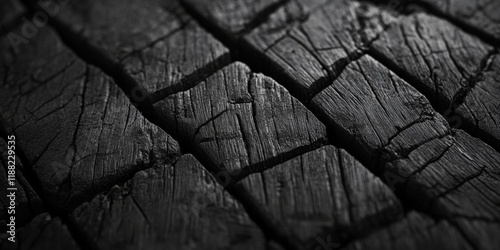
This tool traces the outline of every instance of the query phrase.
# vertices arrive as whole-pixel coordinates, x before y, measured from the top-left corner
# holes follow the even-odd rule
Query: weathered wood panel
[[[498,110],[495,106],[496,100],[495,95],[494,72],[490,70],[490,74],[483,72],[491,56],[492,47],[445,21],[423,13],[419,13],[401,19],[397,24],[395,23],[372,44],[371,48],[376,56],[406,77],[406,79],[412,79],[411,84],[427,96],[437,109],[442,112],[453,127],[466,129],[472,135],[487,139],[490,144],[500,146],[499,128],[493,124],[500,119]],[[474,88],[483,74],[487,74],[487,79],[481,84],[483,87]],[[473,100],[479,95],[486,100],[487,106]],[[474,103],[472,107],[459,107],[467,99]],[[485,87],[494,91],[489,94],[481,89]],[[473,93],[476,97],[470,98],[466,97]]]
[[[82,36],[86,43],[89,43],[103,53],[119,69],[122,64],[128,74],[132,75],[135,80],[150,91],[155,91],[167,88],[169,90],[181,89],[195,81],[202,79],[228,63],[230,59],[228,50],[210,34],[205,31],[189,16],[183,10],[175,0],[163,1],[150,0],[146,1],[138,0],[116,1],[86,0],[84,1],[73,1],[64,8],[56,18],[66,25],[73,31]],[[97,63],[103,60],[96,58]]]
[[[283,73],[294,82],[284,83],[299,96],[306,100],[330,83],[343,69],[350,61],[360,56],[368,45],[379,36],[392,20],[392,16],[368,4],[354,1],[343,0],[330,2],[305,17],[300,7],[287,6],[273,14],[266,23],[256,29],[244,39],[250,48],[264,54],[278,73]]]
[[[387,250],[391,249],[395,250],[399,249],[418,250],[422,249],[437,250],[445,249],[448,250],[456,250],[475,249],[463,237],[460,231],[456,229],[453,225],[446,221],[434,221],[430,218],[417,212],[410,212],[404,219],[386,228],[383,228],[374,232],[368,236],[354,241],[342,249],[374,249]]]
[[[480,138],[499,151],[500,151],[500,54],[497,53],[490,56],[485,62],[485,66],[478,78],[478,80],[471,88],[465,98],[464,103],[456,108],[456,114],[463,118],[461,127],[472,135]]]
[[[264,18],[266,13],[283,4],[286,1],[280,0],[274,0],[270,1],[262,0],[253,1],[247,0],[240,0],[236,1],[232,0],[202,1],[192,0],[184,0],[186,4],[193,8],[202,16],[212,24],[223,30],[228,35],[234,36],[236,37],[250,28],[254,22],[259,21]]]
[[[472,14],[462,21],[457,19],[465,10],[463,6],[447,6],[444,15],[469,26],[467,34],[447,21],[422,13],[396,17],[368,2],[352,1],[202,1],[186,0],[185,4],[196,16],[191,18],[176,0],[72,1],[52,22],[64,41],[84,60],[77,59],[50,29],[41,32],[16,54],[4,37],[0,70],[0,111],[11,124],[29,163],[41,182],[44,196],[66,215],[67,209],[90,199],[71,213],[70,220],[74,234],[90,248],[163,248],[167,245],[183,249],[266,249],[337,248],[339,243],[350,242],[347,249],[498,249],[500,228],[500,154],[482,141],[448,126],[458,114],[461,121],[460,127],[494,146],[499,144],[498,53],[472,34],[471,27],[479,26],[487,36],[495,35],[495,21],[486,14],[493,11],[474,7]],[[61,249],[76,248],[64,224],[43,214],[21,231],[28,244],[20,248],[53,248],[49,242],[32,236],[62,237]],[[137,102],[131,89],[137,84],[154,93],[152,110],[149,102],[139,108],[149,118],[180,140],[184,149],[196,155],[210,174],[190,155],[179,157],[179,145],[140,114],[125,96]],[[228,50],[197,24],[194,17],[222,37],[256,70],[267,70],[306,104],[306,108],[273,80],[238,62],[222,68],[230,62]],[[385,184],[344,151],[327,145],[326,128],[333,143],[347,148],[384,180]],[[433,217],[436,221],[414,211],[402,212],[401,201],[409,210],[416,209]],[[320,115],[325,124],[320,123],[307,107]],[[231,186],[220,177],[241,182]],[[497,3],[473,2],[479,6],[493,6]],[[435,112],[424,94],[445,118]],[[389,186],[399,195],[401,202],[396,199]],[[256,227],[240,204],[260,227]],[[441,5],[428,2],[438,10]],[[405,82],[388,68],[410,82]]]
[[[266,241],[265,237],[261,231],[249,218],[242,206],[228,194],[220,184],[190,155],[184,155],[175,163],[139,172],[131,180],[120,186],[116,186],[110,191],[95,197],[92,201],[85,203],[71,213],[71,219],[82,232],[101,249],[163,249],[167,248],[172,249],[265,249]]]
[[[278,21],[277,14],[282,17],[286,16],[286,19],[279,19],[282,25],[293,22],[293,20],[299,19],[304,17],[318,8],[329,0],[317,0],[295,1],[282,0],[262,1],[263,0],[256,1],[240,0],[236,1],[228,0],[204,1],[189,0],[181,0],[198,15],[212,27],[214,27],[228,39],[235,43],[242,35],[250,32],[262,23],[267,21],[270,15],[276,25]]]
[[[413,88],[368,56],[365,56],[355,62],[351,63],[336,81],[313,99],[311,104],[328,119],[331,124],[337,127],[340,138],[346,138],[358,148],[364,150],[359,154],[373,157],[374,165],[378,160],[379,171],[387,183],[399,192],[403,192],[409,203],[439,218],[460,218],[459,214],[497,221],[500,216],[498,212],[499,194],[494,190],[500,190],[499,176],[500,154],[484,143],[460,131],[450,131],[443,117],[433,111],[426,99]],[[485,236],[492,231],[498,232],[498,223],[476,225],[475,230],[469,232],[469,237],[486,238],[494,242],[487,243],[483,240],[475,242],[475,246],[481,249],[489,249],[498,244]]]
[[[67,225],[63,223],[59,217],[53,217],[47,213],[43,213],[34,218],[29,224],[17,230],[16,239],[15,243],[3,239],[0,243],[0,248],[7,250],[43,250],[47,249],[60,250],[65,250],[72,249],[76,250],[80,249],[68,229]]]
[[[219,71],[196,86],[186,91],[170,96],[154,105],[160,114],[163,123],[182,138],[184,143],[188,143],[222,170],[236,171],[243,173],[258,171],[306,151],[316,148],[327,142],[325,126],[317,120],[315,116],[273,80],[261,74],[252,73],[248,67],[241,63],[234,63]]]
[[[396,151],[402,151],[420,145],[420,143],[433,138],[443,136],[449,133],[448,125],[440,115],[434,111],[425,97],[382,65],[369,56],[363,56],[358,60],[350,63],[337,79],[328,87],[313,98],[310,105],[327,119],[331,126],[335,126],[337,138],[348,146],[356,145],[355,149],[372,165],[376,165],[381,155],[380,150],[397,136],[404,132],[413,133],[414,137],[406,136]]]
[[[474,75],[480,65],[481,61],[487,54],[491,47],[483,43],[478,39],[467,34],[448,22],[424,13],[403,17],[399,22],[394,24],[373,43],[371,47],[375,52],[400,70],[405,72],[413,78],[417,79],[414,85],[439,107],[447,107],[458,90],[468,84],[468,80]]]
[[[242,180],[243,186],[247,188],[257,201],[269,210],[275,219],[285,222],[296,238],[305,245],[312,247],[318,243],[318,238],[325,237],[338,244],[395,221],[404,217],[401,205],[389,187],[372,174],[349,154],[332,146],[327,146],[302,155],[260,173],[253,174]]]
[[[485,145],[482,141],[467,134],[462,131],[458,130],[451,135],[441,138],[437,138],[427,142],[409,151],[388,163],[385,170],[397,177],[394,184],[401,185],[400,190],[414,207],[432,214],[439,218],[445,218],[457,225],[471,241],[477,249],[496,249],[500,244],[500,239],[491,236],[500,234],[500,211],[497,206],[500,202],[500,156],[494,149]],[[401,138],[395,138],[393,142],[397,143]]]
[[[41,31],[35,39],[21,49],[21,53],[3,53],[1,60],[0,110],[8,123],[13,127],[13,131],[17,138],[18,147],[26,154],[27,160],[39,179],[50,202],[59,208],[66,208],[77,203],[84,197],[109,186],[143,168],[169,161],[179,152],[178,143],[142,116],[118,87],[100,71],[86,64],[76,57],[69,49],[65,48],[53,31],[48,28]]]
[[[498,15],[500,7],[500,2],[493,0],[436,0],[418,0],[418,2],[424,3],[443,15],[456,21],[464,24],[470,27],[472,32],[482,32],[488,36],[500,41],[500,19]]]

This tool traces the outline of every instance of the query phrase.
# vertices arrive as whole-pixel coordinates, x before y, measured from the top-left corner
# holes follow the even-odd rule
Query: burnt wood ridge
[[[19,159],[17,177],[19,184],[19,242],[17,246],[0,239],[0,248],[41,249],[163,249],[167,245],[177,249],[402,249],[497,249],[500,245],[500,214],[498,208],[500,201],[500,112],[500,58],[497,45],[499,25],[493,16],[497,1],[464,4],[461,0],[431,2],[424,0],[403,2],[395,7],[390,1],[217,0],[213,1],[181,0],[129,0],[118,2],[110,0],[58,1],[7,0],[1,3],[0,34],[0,135],[15,134]],[[32,22],[36,35],[26,37],[26,24]],[[0,175],[6,175],[6,163],[0,160]],[[7,146],[2,138],[0,148]]]

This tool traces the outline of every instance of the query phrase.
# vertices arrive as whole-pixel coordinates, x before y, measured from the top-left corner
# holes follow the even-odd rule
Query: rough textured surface
[[[287,6],[272,15],[266,23],[256,29],[243,40],[253,49],[264,54],[270,61],[277,72],[282,72],[292,79],[292,82],[287,83],[301,98],[308,99],[327,85],[338,75],[349,62],[362,54],[365,47],[375,40],[378,36],[392,20],[391,16],[367,4],[353,1],[343,0],[329,2],[308,15],[304,14],[303,8],[293,6]]]
[[[181,89],[198,79],[202,79],[229,62],[228,50],[218,41],[205,31],[189,16],[184,11],[175,0],[160,1],[156,0],[130,0],[117,2],[110,0],[86,0],[84,1],[73,1],[61,11],[57,18],[69,26],[71,30],[79,34],[91,44],[100,50],[115,63],[123,65],[126,71],[139,83],[150,91]]]
[[[23,173],[25,170],[20,161],[19,156],[15,157],[9,157],[7,145],[11,149],[15,150],[15,143],[8,143],[1,138],[0,139],[0,152],[2,152],[0,162],[0,188],[0,213],[3,217],[0,217],[0,229],[3,235],[7,230],[6,224],[9,223],[8,219],[12,214],[7,212],[10,210],[12,211],[10,198],[6,195],[10,195],[12,191],[15,191],[15,212],[17,213],[16,220],[16,224],[19,226],[23,225],[31,220],[36,215],[43,211],[43,207],[40,199],[25,177]],[[14,185],[11,186],[8,180],[12,180],[8,170],[13,171],[8,167],[13,165],[8,161],[15,161],[15,178]],[[9,190],[8,188],[15,188],[15,190]]]
[[[335,126],[337,135],[348,145],[357,144],[356,148],[372,165],[376,164],[382,148],[403,132],[412,133],[415,137],[406,137],[407,141],[402,142],[399,147],[408,149],[420,142],[447,134],[448,130],[446,121],[432,109],[426,98],[412,87],[382,65],[369,56],[363,56],[358,60],[350,63],[338,78],[328,87],[314,97],[311,101],[311,107],[318,110],[331,124]]]
[[[498,202],[499,178],[500,154],[484,143],[460,131],[450,131],[444,119],[433,111],[426,99],[413,88],[369,57],[365,56],[349,65],[343,73],[327,88],[312,100],[312,105],[325,115],[330,123],[338,127],[339,137],[349,139],[351,144],[358,144],[355,149],[361,149],[360,155],[369,156],[373,163],[377,163],[385,181],[399,192],[403,192],[412,206],[421,209],[440,218],[452,218],[460,220],[461,214],[474,222],[474,217],[478,220],[485,219],[484,223],[475,225],[475,229],[467,232],[468,237],[475,238],[474,245],[483,250],[500,243],[492,238],[486,243],[476,240],[492,231],[498,232]],[[402,190],[398,184],[407,184]],[[471,229],[465,225],[463,229]]]
[[[500,152],[500,65],[500,54],[496,53],[488,57],[485,62],[485,66],[478,80],[472,87],[467,95],[463,104],[456,108],[456,112],[459,116],[464,118],[462,127],[473,135],[482,139]]]
[[[59,217],[55,218],[46,213],[43,213],[34,218],[29,224],[17,230],[16,239],[16,244],[3,239],[0,242],[0,248],[7,250],[34,250],[51,249],[58,250],[73,249],[77,250],[80,249],[68,229],[67,225],[63,223]]]
[[[205,154],[219,167],[231,171],[238,171],[243,174],[260,170],[303,152],[319,147],[327,141],[325,128],[312,113],[273,80],[263,75],[252,73],[244,64],[234,63],[217,72],[193,88],[168,97],[154,105],[161,112],[161,118],[169,128]]]
[[[116,186],[108,193],[97,196],[91,201],[82,205],[73,212],[71,218],[87,237],[96,243],[100,249],[163,249],[167,246],[172,249],[265,249],[266,240],[260,229],[251,221],[241,205],[230,196],[191,155],[185,155],[173,164],[139,172],[131,180],[120,186]]]
[[[477,249],[493,249],[492,246],[500,246],[500,240],[496,237],[490,237],[491,233],[500,232],[500,211],[498,207],[500,200],[500,156],[496,151],[479,140],[461,131],[453,131],[453,134],[442,138],[436,138],[416,147],[394,160],[388,163],[385,169],[388,173],[393,173],[400,177],[401,190],[405,197],[411,197],[410,201],[414,207],[432,214],[440,218],[446,218],[464,232]],[[394,142],[400,141],[397,137]]]
[[[445,249],[453,250],[458,249],[474,249],[463,237],[460,232],[449,223],[445,221],[435,222],[431,219],[421,214],[415,212],[411,212],[402,220],[386,228],[383,228],[379,231],[375,232],[368,236],[351,243],[343,249],[378,249],[382,250],[391,249],[407,249],[411,250],[428,249],[436,250]]]
[[[471,30],[479,31],[499,41],[500,41],[500,19],[498,15],[500,7],[500,2],[493,0],[440,0],[436,1],[430,0],[418,0],[418,2],[424,3],[440,13],[446,16],[470,27]]]
[[[202,1],[190,0],[184,0],[190,7],[195,8],[198,13],[211,22],[219,27],[230,35],[237,36],[251,28],[255,22],[259,22],[268,12],[272,12],[276,8],[283,4],[286,1],[280,0],[259,0],[255,1],[247,0],[224,0],[210,1],[206,0]]]
[[[468,84],[468,80],[479,70],[481,61],[487,54],[491,47],[485,44],[478,39],[469,35],[447,22],[424,13],[420,13],[404,18],[396,24],[391,25],[389,29],[381,35],[379,39],[372,44],[372,49],[379,55],[389,61],[400,70],[405,72],[416,80],[415,87],[428,96],[431,101],[436,103],[436,106],[445,108],[449,106],[452,99],[459,89]]]
[[[408,2],[371,0],[257,1],[134,0],[118,1],[83,0],[67,2],[48,25],[21,47],[12,47],[5,33],[0,32],[0,134],[14,133],[23,165],[19,177],[23,191],[19,193],[19,217],[27,222],[41,212],[46,212],[18,230],[19,241],[29,242],[20,249],[106,249],[110,248],[241,249],[455,249],[500,250],[500,175],[498,47],[495,35],[495,2],[459,1],[416,3],[423,8],[400,10]],[[32,13],[41,13],[36,1],[26,0]],[[42,200],[44,211],[26,210]],[[23,25],[5,25],[21,35]],[[9,7],[5,13],[17,13],[18,7]]]
[[[61,44],[56,35],[49,29],[44,29],[31,43],[25,46],[19,54],[5,53],[2,58],[0,73],[2,81],[0,95],[1,111],[5,119],[12,127],[17,139],[18,149],[24,151],[28,162],[33,168],[51,202],[57,207],[65,208],[79,202],[82,198],[109,186],[141,169],[157,163],[170,161],[178,151],[178,144],[166,134],[148,121],[136,110],[118,87],[103,73],[91,66],[87,65]]]
[[[371,49],[375,55],[407,79],[411,80],[411,84],[427,96],[436,108],[441,112],[453,127],[465,129],[474,136],[486,139],[493,146],[500,147],[499,128],[494,124],[500,118],[495,98],[498,92],[495,88],[495,66],[499,63],[492,59],[493,48],[480,40],[462,31],[448,22],[439,19],[424,13],[420,13],[403,18],[399,23],[395,23],[372,44]],[[480,96],[487,99],[485,106],[476,98]],[[470,105],[459,106],[467,99]],[[485,74],[486,78],[481,84],[477,84]],[[466,97],[472,94],[476,97]],[[474,85],[480,85],[476,89]]]
[[[243,184],[255,198],[259,202],[269,209],[276,219],[285,221],[295,237],[309,246],[317,244],[317,237],[330,236],[332,240],[339,244],[347,239],[361,235],[373,229],[385,225],[402,217],[402,210],[401,205],[390,189],[379,179],[373,175],[349,154],[332,146],[327,146],[302,155],[260,173],[253,174],[242,180]]]

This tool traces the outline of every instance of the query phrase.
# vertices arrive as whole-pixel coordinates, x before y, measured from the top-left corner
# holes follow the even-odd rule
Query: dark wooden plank
[[[36,215],[43,211],[42,203],[38,195],[34,190],[23,174],[24,168],[20,161],[19,154],[16,155],[15,162],[15,169],[12,168],[8,161],[13,159],[8,159],[8,153],[7,142],[0,138],[0,150],[1,154],[0,165],[0,192],[0,228],[2,233],[7,232],[6,224],[10,222],[10,216],[14,214],[16,226],[19,227],[30,221]],[[14,191],[15,203],[12,207],[11,200],[7,195],[10,195],[12,191]],[[7,190],[8,188],[16,188],[16,190]],[[10,180],[13,181],[14,185],[10,185]],[[12,180],[12,175],[14,173],[15,179]],[[15,145],[10,142],[9,146]]]
[[[198,152],[219,168],[234,171],[252,172],[261,170],[304,152],[317,148],[327,142],[325,128],[312,113],[273,80],[261,74],[252,73],[246,65],[238,62],[230,65],[217,72],[193,88],[168,97],[154,105],[160,114],[163,123]]]
[[[448,134],[449,130],[447,122],[437,113],[433,109],[425,97],[389,70],[369,56],[363,56],[358,60],[350,63],[339,77],[328,87],[313,98],[311,102],[311,108],[315,109],[323,116],[336,128],[335,132],[338,139],[348,146],[357,145],[352,148],[375,166],[381,155],[380,149],[389,144],[394,138],[404,132],[412,133],[418,137],[405,136],[404,140],[394,152],[404,151],[420,144],[421,142]]]
[[[397,24],[395,23],[373,43],[371,48],[375,55],[406,78],[411,80],[411,84],[428,97],[434,105],[447,119],[453,127],[465,129],[472,135],[484,138],[492,145],[496,145],[500,149],[500,137],[495,121],[500,119],[498,112],[495,95],[498,91],[493,91],[491,95],[481,90],[483,87],[474,88],[481,77],[491,55],[492,47],[443,20],[423,13],[419,13],[401,19]],[[496,88],[492,82],[496,74],[490,70],[490,73],[484,72],[488,78],[481,85],[491,90]],[[469,100],[471,107],[460,107],[465,99]],[[485,105],[478,101],[474,101],[480,95]],[[467,98],[472,93],[475,97]]]
[[[189,0],[181,0],[198,15],[212,27],[216,28],[217,32],[221,33],[232,42],[236,42],[243,35],[250,32],[261,24],[266,22],[269,24],[267,20],[271,15],[274,23],[283,22],[279,25],[286,25],[296,20],[304,17],[329,0],[316,0],[298,1],[278,0],[266,1],[260,0],[256,1],[242,0],[235,1],[229,0],[203,1]],[[281,18],[286,17],[280,20],[277,15]]]
[[[0,75],[0,110],[16,135],[19,148],[25,153],[27,159],[41,183],[48,200],[59,209],[65,209],[80,202],[82,198],[97,192],[131,175],[141,169],[172,160],[179,153],[179,146],[170,136],[146,120],[111,79],[98,70],[84,63],[65,47],[51,29],[47,28],[40,31],[37,37],[21,50],[20,54],[10,53],[2,53]]]
[[[494,39],[500,42],[500,20],[498,17],[498,11],[500,8],[500,2],[493,0],[474,0],[470,1],[464,0],[441,0],[437,1],[429,0],[417,0],[425,5],[430,7],[439,13],[451,19],[466,25],[470,28],[472,32],[481,32]]]
[[[176,163],[142,171],[136,174],[133,179],[120,186],[116,186],[109,192],[96,197],[91,201],[84,204],[71,213],[71,219],[87,238],[96,243],[100,249],[163,249],[167,248],[172,249],[265,249],[266,241],[265,237],[261,231],[249,218],[242,206],[223,189],[192,155],[184,155]]]
[[[155,0],[130,0],[117,2],[110,0],[87,0],[85,1],[72,1],[56,17],[73,31],[83,36],[86,42],[97,48],[118,67],[123,66],[128,74],[150,91],[155,91],[163,89],[181,89],[195,81],[202,79],[228,63],[230,59],[228,50],[218,41],[200,27],[190,16],[185,13],[176,0],[159,1]],[[97,59],[97,63],[103,60]]]
[[[429,141],[399,157],[389,162],[386,166],[387,173],[391,173],[401,179],[396,179],[395,185],[401,185],[400,191],[404,194],[415,207],[423,211],[428,211],[440,218],[445,218],[459,227],[468,237],[477,249],[496,249],[500,244],[500,238],[492,236],[500,234],[500,211],[497,206],[500,202],[500,155],[493,149],[485,145],[482,141],[467,134],[462,131],[458,130],[451,135]],[[399,143],[400,138],[394,138],[395,143]]]
[[[265,18],[264,14],[283,4],[284,0],[260,0],[256,1],[246,0],[240,0],[236,1],[230,0],[204,1],[188,0],[184,0],[190,7],[195,9],[199,15],[203,16],[204,19],[208,20],[211,24],[216,26],[222,30],[228,35],[237,36],[251,27],[253,23],[260,21],[259,19]]]
[[[66,224],[63,223],[59,217],[53,217],[47,213],[43,213],[34,218],[31,222],[22,228],[18,229],[15,243],[3,239],[0,243],[0,248],[7,250],[44,250],[48,249],[61,250],[74,249],[76,250],[80,249],[68,229]]]
[[[347,240],[352,239],[402,218],[403,214],[401,205],[389,187],[371,173],[367,169],[344,150],[340,150],[332,146],[327,146],[302,155],[260,173],[253,174],[242,180],[243,185],[262,206],[267,208],[271,213],[273,218],[283,221],[296,239],[313,249],[318,242],[318,238],[330,237],[330,241],[339,244]]]
[[[272,15],[267,22],[256,29],[244,38],[245,42],[249,48],[263,54],[276,72],[284,74],[293,81],[286,86],[293,90],[297,95],[306,100],[331,82],[351,60],[356,58],[363,53],[365,47],[378,37],[378,36],[392,20],[392,16],[366,3],[344,0],[340,1],[333,1],[323,5],[308,15],[303,13],[301,7],[296,7],[293,1]]]
[[[439,250],[444,249],[448,250],[463,249],[474,249],[462,236],[460,232],[451,224],[446,221],[440,221],[436,222],[426,216],[416,212],[410,212],[404,219],[386,228],[383,228],[374,232],[368,236],[354,241],[344,248],[349,250],[360,249],[369,249],[392,250],[402,249],[413,250],[427,249],[434,250]]]
[[[446,122],[442,116],[433,111],[425,97],[369,56],[365,56],[355,62],[351,63],[341,75],[327,88],[313,99],[311,104],[328,119],[329,123],[337,128],[337,132],[342,140],[349,140],[348,144],[354,144],[356,149],[362,149],[360,155],[369,156],[386,182],[407,198],[407,203],[439,218],[462,219],[470,217],[495,222],[491,224],[476,224],[474,230],[467,233],[467,237],[476,238],[474,245],[480,249],[490,249],[498,244],[495,239],[488,238],[488,233],[492,231],[497,232],[500,215],[497,208],[500,201],[500,197],[497,190],[500,190],[500,154],[480,140],[476,139],[461,131],[450,131]]]
[[[500,151],[500,65],[500,55],[497,53],[488,58],[490,59],[485,61],[486,65],[483,71],[478,78],[478,80],[469,90],[462,105],[458,106],[455,111],[458,117],[455,117],[455,119],[463,117],[461,126],[472,135],[480,138],[499,151]]]

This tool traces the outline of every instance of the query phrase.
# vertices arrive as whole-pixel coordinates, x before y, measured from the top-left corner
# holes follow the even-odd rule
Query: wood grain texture
[[[60,250],[66,250],[70,249],[79,250],[80,248],[75,241],[68,229],[67,225],[63,223],[59,217],[53,217],[47,213],[43,213],[34,218],[30,223],[23,227],[17,229],[16,240],[16,244],[6,240],[0,241],[0,248],[7,250],[43,250],[47,249]]]
[[[242,206],[227,193],[192,155],[184,155],[176,162],[172,164],[142,171],[136,174],[133,179],[120,186],[116,186],[109,192],[96,197],[91,201],[82,205],[71,214],[71,219],[91,241],[95,242],[100,249],[165,249],[166,245],[170,249],[265,249],[266,240],[262,232],[249,218]]]
[[[437,1],[427,0],[418,0],[418,2],[424,3],[445,16],[470,27],[476,32],[480,31],[500,42],[500,19],[498,15],[498,12],[500,8],[500,2],[492,0],[474,0],[470,1],[464,0],[441,0]]]
[[[326,146],[302,155],[260,173],[253,174],[242,180],[243,186],[250,191],[255,200],[270,211],[274,218],[285,222],[285,224],[299,241],[310,248],[319,243],[317,238],[330,237],[330,240],[339,244],[344,241],[358,236],[402,218],[403,214],[401,205],[388,186],[372,174],[362,165],[344,150],[330,146]]]
[[[461,131],[450,131],[445,119],[432,110],[427,100],[413,88],[367,55],[355,62],[351,63],[332,85],[319,94],[310,103],[327,117],[332,125],[338,127],[338,135],[363,150],[360,154],[371,157],[374,165],[378,165],[381,174],[385,181],[399,192],[404,191],[404,195],[412,205],[441,218],[454,218],[459,214],[471,216],[480,220],[484,218],[489,224],[475,225],[475,230],[468,232],[468,237],[476,238],[475,246],[481,249],[491,249],[499,244],[493,239],[486,236],[491,232],[498,232],[498,202],[499,178],[500,154],[481,141],[472,137]]]
[[[30,185],[19,171],[21,223],[19,249],[78,249],[72,235],[83,248],[110,249],[337,249],[459,249],[496,250],[500,248],[500,172],[499,87],[500,59],[492,41],[498,40],[497,23],[491,14],[497,3],[476,1],[466,5],[463,0],[452,0],[445,3],[419,0],[426,7],[411,13],[391,13],[377,1],[337,0],[253,1],[137,0],[114,1],[84,0],[66,4],[51,23],[58,35],[48,26],[16,52],[6,37],[0,38],[0,130],[5,134],[5,123],[11,125],[30,171],[29,180],[39,179],[40,185]],[[137,106],[144,116],[130,103],[137,103],[132,88],[143,87],[151,98]],[[62,214],[63,220],[42,213],[41,201],[31,187],[35,186],[51,214]],[[5,175],[5,162],[0,159],[0,178]],[[5,211],[5,199],[0,197],[0,213]],[[231,49],[232,60],[228,49],[213,36],[223,40]],[[240,62],[231,62],[235,57],[245,61],[252,69]],[[261,70],[279,81],[255,72]],[[178,144],[168,133],[181,142],[183,155]],[[451,123],[458,115],[459,125]]]
[[[130,103],[128,99],[112,81],[100,71],[84,63],[65,47],[51,29],[47,28],[40,32],[37,37],[21,50],[20,54],[4,53],[1,60],[0,79],[2,79],[0,95],[1,111],[7,122],[13,127],[13,131],[17,138],[17,145],[25,153],[27,162],[32,166],[50,202],[60,209],[65,209],[79,202],[85,197],[115,183],[139,170],[174,159],[179,151],[178,143],[157,127],[148,122]]]
[[[160,1],[156,0],[141,1],[137,0],[117,1],[84,0],[86,1],[73,1],[61,11],[57,18],[75,32],[83,36],[85,41],[104,53],[116,67],[123,67],[140,84],[148,90],[152,92],[167,88],[169,91],[181,89],[192,83],[189,79],[194,78],[193,82],[202,79],[228,63],[230,59],[228,50],[210,34],[205,31],[189,16],[183,10],[175,0]]]
[[[427,96],[434,105],[445,117],[453,127],[464,129],[472,135],[484,138],[492,145],[500,145],[499,129],[494,123],[500,119],[496,106],[495,78],[494,67],[487,72],[483,72],[486,68],[492,52],[493,48],[480,40],[462,31],[448,22],[423,13],[421,13],[402,18],[397,24],[395,23],[373,43],[371,48],[374,54],[408,79],[412,79],[410,83]],[[474,88],[484,73],[488,77],[479,85],[483,87]],[[460,107],[465,99],[469,99],[470,107]],[[486,105],[477,100],[478,96],[485,99]],[[486,88],[490,90],[491,94],[481,89]],[[470,93],[476,96],[469,98]]]
[[[260,0],[256,1],[240,0],[236,1],[226,0],[209,1],[181,0],[191,9],[212,27],[215,27],[219,33],[223,34],[225,38],[233,42],[237,42],[242,36],[250,32],[262,24],[278,26],[279,25],[286,25],[305,17],[329,0],[308,0],[304,1],[300,0],[296,1],[280,0],[264,1]],[[269,17],[273,21],[268,21]]]
[[[266,18],[262,15],[272,10],[274,6],[279,6],[283,4],[284,0],[260,0],[256,1],[244,0],[239,0],[235,1],[229,0],[224,0],[210,1],[206,0],[202,1],[190,0],[184,0],[186,4],[193,8],[207,20],[224,31],[228,35],[237,36],[250,28],[255,21],[260,21],[259,19]]]
[[[448,134],[449,130],[447,123],[439,114],[434,111],[425,97],[389,70],[369,56],[363,56],[358,60],[350,63],[335,81],[311,100],[311,108],[315,109],[336,129],[335,133],[338,139],[343,141],[347,145],[356,145],[355,149],[372,165],[376,165],[381,155],[380,149],[389,144],[396,136],[405,136],[403,142],[396,145],[400,148],[393,151],[400,151],[411,148],[424,141]],[[406,136],[411,133],[414,137]]]
[[[401,178],[397,184],[401,184],[401,191],[417,209],[429,212],[439,218],[446,218],[464,232],[466,236],[477,249],[496,249],[500,244],[500,240],[492,235],[500,234],[500,211],[497,206],[500,202],[500,155],[493,149],[486,145],[482,141],[467,134],[457,129],[451,135],[429,141],[407,152],[403,155],[387,163],[385,171],[396,175]]]
[[[354,1],[331,1],[306,15],[301,7],[287,6],[273,14],[266,23],[262,25],[244,38],[250,48],[264,54],[277,73],[285,74],[293,81],[285,84],[291,89],[302,99],[307,100],[335,78],[350,61],[360,56],[368,45],[379,35],[392,20],[392,16],[368,4]]]
[[[16,198],[15,201],[16,225],[21,226],[27,223],[36,215],[43,211],[42,203],[38,195],[34,190],[30,183],[26,179],[23,173],[25,170],[21,163],[18,154],[15,160],[15,177],[14,186],[10,186],[8,182],[11,169],[9,169],[8,154],[7,142],[0,138],[0,150],[1,154],[0,165],[0,190],[0,229],[3,234],[8,231],[6,225],[11,214],[8,213],[11,200],[7,195],[11,193],[7,188],[16,187],[15,194]]]
[[[404,219],[386,228],[383,228],[366,237],[354,241],[344,248],[349,250],[360,249],[376,249],[385,250],[394,249],[392,250],[401,249],[415,250],[424,249],[437,250],[446,249],[452,250],[459,249],[463,250],[468,249],[474,249],[463,237],[460,231],[451,224],[446,221],[441,221],[435,222],[430,218],[417,212],[410,212]]]
[[[325,125],[320,123],[314,115],[273,80],[261,74],[252,73],[246,65],[237,62],[230,65],[217,72],[193,88],[168,97],[154,105],[161,115],[162,122],[186,142],[205,155],[220,168],[244,173],[258,171],[298,154],[318,147],[327,142]]]
[[[469,90],[462,105],[456,107],[456,112],[459,117],[463,117],[462,123],[462,127],[472,135],[482,139],[500,152],[500,55],[497,53],[491,55],[485,62],[485,66],[483,70],[480,74],[477,81]]]

